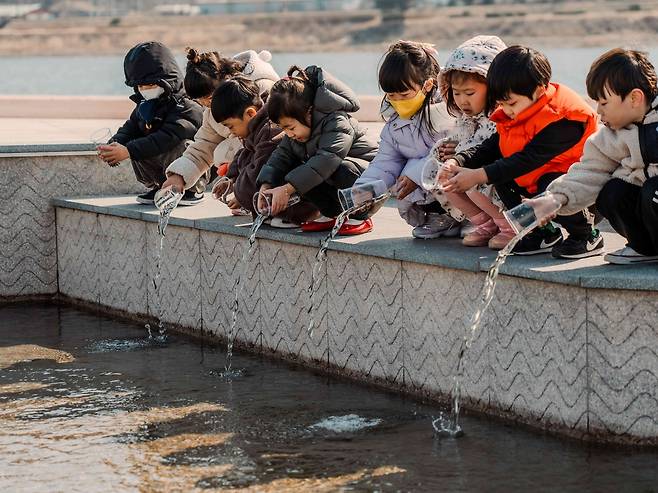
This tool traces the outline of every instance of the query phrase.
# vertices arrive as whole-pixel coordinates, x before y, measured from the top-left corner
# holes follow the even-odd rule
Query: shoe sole
[[[419,239],[435,239],[444,237],[445,238],[455,238],[460,236],[459,230],[446,230],[431,235],[417,236],[412,233],[412,237]]]
[[[181,200],[178,205],[181,206],[192,206],[203,202],[207,199],[205,197],[203,198],[191,201],[185,200]]]
[[[636,259],[636,260],[626,257],[622,257],[610,256],[609,254],[604,256],[604,261],[605,261],[611,264],[618,265],[644,264],[658,263],[658,258],[642,259]]]
[[[138,197],[136,197],[136,202],[143,205],[155,205],[155,203],[154,199],[146,199]]]
[[[586,258],[600,255],[604,253],[604,248],[600,247],[588,252],[584,252],[580,254],[568,254],[554,255],[554,258],[577,259]]]

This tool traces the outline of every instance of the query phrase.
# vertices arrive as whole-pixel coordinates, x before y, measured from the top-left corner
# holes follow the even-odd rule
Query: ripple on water
[[[134,351],[147,348],[164,347],[166,342],[166,340],[155,337],[150,338],[126,339],[117,339],[96,341],[88,346],[87,350],[92,353],[120,352],[121,351]]]
[[[376,418],[370,419],[359,416],[355,414],[348,414],[350,415],[336,416],[331,416],[314,424],[309,427],[311,429],[321,429],[337,433],[353,432],[368,428],[374,427],[382,423],[382,419]]]

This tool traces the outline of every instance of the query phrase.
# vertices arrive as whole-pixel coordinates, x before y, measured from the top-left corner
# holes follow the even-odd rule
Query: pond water
[[[186,491],[394,491],[499,492],[523,491],[588,492],[658,492],[658,451],[596,447],[543,435],[480,418],[466,416],[460,421],[467,435],[459,439],[434,438],[429,420],[441,410],[383,392],[246,355],[234,354],[233,365],[245,369],[245,375],[228,382],[218,377],[224,365],[224,346],[212,347],[169,334],[167,342],[150,343],[142,326],[64,307],[42,304],[0,305],[0,492]]]

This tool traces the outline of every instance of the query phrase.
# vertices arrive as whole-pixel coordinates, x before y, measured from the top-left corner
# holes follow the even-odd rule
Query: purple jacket
[[[425,158],[436,142],[448,136],[453,132],[455,123],[453,118],[448,114],[444,102],[432,104],[430,111],[432,124],[437,133],[431,134],[425,127],[420,125],[420,115],[416,114],[409,120],[403,119],[396,113],[388,120],[381,133],[379,149],[375,157],[355,184],[365,183],[376,180],[383,180],[389,188],[393,186],[410,159]],[[412,180],[415,173],[409,173]]]

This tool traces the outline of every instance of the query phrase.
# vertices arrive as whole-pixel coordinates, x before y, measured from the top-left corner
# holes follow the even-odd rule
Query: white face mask
[[[139,90],[140,94],[142,95],[145,100],[150,100],[158,98],[158,97],[164,93],[164,88],[160,87],[156,87],[158,88],[153,88],[149,89]]]

